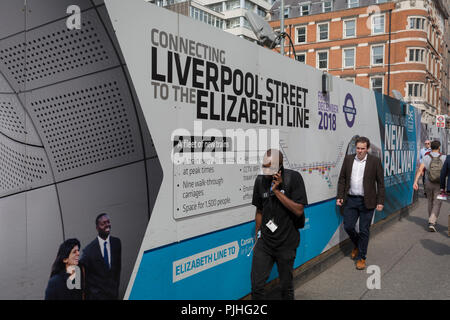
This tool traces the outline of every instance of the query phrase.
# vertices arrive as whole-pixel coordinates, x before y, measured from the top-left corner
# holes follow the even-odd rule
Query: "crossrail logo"
[[[349,93],[347,93],[344,103],[343,110],[345,117],[346,122],[349,128],[350,127],[351,128],[354,124],[354,123],[356,116],[356,109],[354,101],[352,95]],[[351,105],[348,104],[351,103]]]

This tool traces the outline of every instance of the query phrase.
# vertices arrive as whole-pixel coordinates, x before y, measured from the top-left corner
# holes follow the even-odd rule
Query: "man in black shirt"
[[[256,206],[255,225],[255,245],[252,263],[251,279],[252,287],[252,300],[264,299],[264,286],[276,261],[280,280],[282,299],[294,300],[293,275],[293,266],[296,255],[296,250],[300,241],[300,234],[296,226],[298,219],[304,218],[304,207],[308,203],[304,183],[299,172],[283,168],[283,156],[279,150],[271,149],[266,152],[263,162],[263,175],[259,175],[255,181],[252,204]],[[261,235],[258,239],[257,232],[261,230]]]

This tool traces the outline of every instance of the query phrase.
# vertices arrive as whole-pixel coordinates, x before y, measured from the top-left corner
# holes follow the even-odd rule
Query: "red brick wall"
[[[413,30],[408,30],[408,16],[427,16],[425,11],[416,9],[396,11],[394,3],[385,3],[379,5],[381,13],[385,15],[385,33],[381,35],[372,35],[367,23],[370,16],[365,17],[368,7],[362,7],[309,16],[285,19],[286,32],[291,31],[291,36],[295,44],[295,26],[307,25],[307,43],[295,46],[296,52],[306,52],[306,63],[316,68],[317,50],[328,50],[329,54],[328,73],[343,77],[354,77],[357,85],[370,88],[370,76],[384,76],[384,91],[386,95],[388,66],[389,15],[388,10],[392,8],[391,25],[391,42],[390,61],[391,65],[390,86],[391,95],[393,90],[397,90],[405,96],[406,82],[423,82],[427,86],[429,82],[439,83],[441,75],[442,59],[440,55],[444,49],[441,41],[434,42],[437,47],[433,47],[431,38],[436,36],[435,30],[430,28],[430,38],[427,39],[427,31]],[[409,47],[424,48],[426,52],[434,52],[437,60],[441,61],[441,65],[436,64],[438,68],[435,75],[431,74],[431,69],[426,59],[431,60],[431,54],[425,54],[424,63],[408,62],[408,51]],[[384,44],[384,66],[371,66],[371,48],[372,44]],[[350,69],[343,69],[343,47],[356,47],[355,67]],[[343,19],[356,18],[356,38],[343,39]],[[317,25],[322,22],[329,22],[329,41],[317,41],[318,34]],[[275,21],[270,23],[273,28],[280,28],[280,21]],[[331,21],[339,17],[340,21]],[[438,102],[439,98],[434,101],[435,106]],[[288,52],[288,44],[284,47]],[[308,52],[311,48],[314,52]]]

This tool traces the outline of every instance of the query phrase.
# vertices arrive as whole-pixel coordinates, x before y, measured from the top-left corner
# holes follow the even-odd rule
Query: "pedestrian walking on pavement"
[[[424,147],[420,150],[419,160],[421,165],[423,163],[423,159],[426,154],[430,152],[431,152],[431,141],[427,139],[424,143]],[[424,189],[424,195],[426,198],[425,183],[425,171],[422,175],[422,182]]]
[[[356,154],[346,156],[339,175],[336,205],[343,207],[344,227],[354,245],[351,255],[352,259],[356,259],[356,269],[363,270],[366,266],[366,257],[370,232],[370,227],[375,210],[382,211],[384,207],[384,199],[385,195],[384,178],[382,166],[380,158],[368,154],[370,143],[369,139],[365,137],[360,137],[356,139]],[[359,217],[359,233],[355,231],[355,226]]]
[[[298,229],[303,227],[305,221],[304,208],[308,203],[304,182],[300,172],[283,168],[283,155],[279,150],[271,149],[265,153],[262,167],[263,175],[259,175],[255,181],[252,204],[256,207],[255,220],[255,244],[252,262],[251,275],[252,299],[256,300],[265,299],[265,293],[264,286],[276,261],[280,280],[282,300],[294,300],[293,267],[297,248],[300,241],[300,234]],[[261,230],[261,237],[256,236]]]
[[[440,180],[441,172],[446,156],[440,153],[440,142],[436,140],[431,143],[431,152],[426,154],[416,174],[413,186],[414,190],[418,190],[418,179],[424,172],[424,168],[428,174],[425,174],[425,191],[427,195],[428,205],[428,230],[431,232],[436,232],[436,224],[440,211],[440,209],[443,201],[436,198],[440,193]]]

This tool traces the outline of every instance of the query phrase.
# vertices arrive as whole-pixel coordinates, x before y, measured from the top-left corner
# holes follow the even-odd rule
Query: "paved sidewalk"
[[[420,190],[419,204],[406,215],[402,217],[371,238],[369,244],[366,265],[379,265],[381,273],[381,289],[367,289],[367,280],[372,274],[367,274],[367,269],[362,271],[356,270],[353,262],[348,255],[341,259],[335,264],[311,280],[295,288],[295,298],[299,300],[320,299],[349,299],[353,300],[364,299],[409,299],[432,300],[450,299],[450,238],[447,234],[450,209],[450,201],[443,203],[437,225],[437,232],[429,232],[427,228],[427,200],[422,196],[424,191]]]

